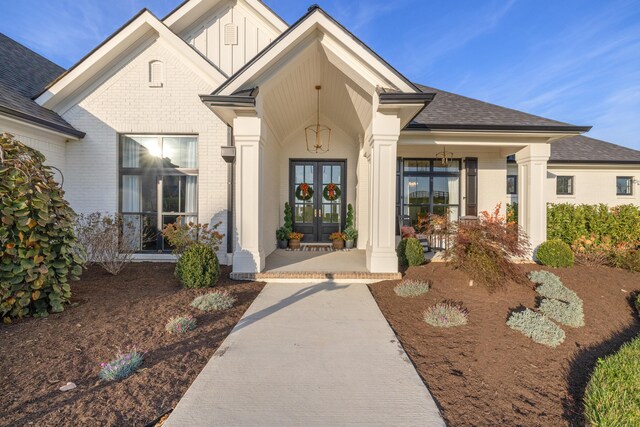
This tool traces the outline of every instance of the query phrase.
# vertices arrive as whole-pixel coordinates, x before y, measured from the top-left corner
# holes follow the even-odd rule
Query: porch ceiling
[[[281,68],[279,74],[268,80],[260,88],[259,106],[265,119],[278,140],[282,141],[301,128],[315,123],[317,103],[315,85],[321,85],[320,98],[321,119],[332,123],[353,138],[364,133],[371,120],[372,112],[372,97],[375,89],[371,84],[367,87],[349,77],[332,62],[317,40],[287,65]]]

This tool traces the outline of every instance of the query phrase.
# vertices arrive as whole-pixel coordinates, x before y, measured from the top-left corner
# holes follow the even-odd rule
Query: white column
[[[518,210],[519,224],[527,234],[534,252],[540,244],[546,240],[547,224],[547,212],[545,190],[547,175],[547,162],[550,156],[550,144],[532,144],[517,152],[515,157],[518,165]]]
[[[263,270],[265,261],[262,238],[263,208],[263,144],[261,128],[261,119],[254,114],[250,115],[239,115],[233,122],[234,141],[236,146],[235,189],[235,211],[237,240],[233,258],[233,272],[240,273],[256,273]]]
[[[400,120],[396,113],[385,114],[381,112],[374,112],[372,123],[366,142],[370,149],[369,167],[370,171],[369,192],[369,231],[366,255],[367,270],[374,273],[392,273],[398,271],[398,261],[395,249],[395,235],[396,169],[397,145],[400,132]]]

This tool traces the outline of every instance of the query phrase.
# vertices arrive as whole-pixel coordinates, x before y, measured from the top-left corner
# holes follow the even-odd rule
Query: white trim
[[[68,141],[77,141],[81,140],[81,138],[67,134],[61,131],[57,131],[50,128],[44,125],[40,125],[36,123],[31,122],[27,119],[23,119],[0,113],[0,119],[6,120],[12,123],[14,123],[38,130],[39,131],[46,132],[53,135],[65,138]]]
[[[197,73],[209,84],[214,87],[225,81],[226,77],[213,65],[167,27],[148,11],[144,11],[128,25],[120,30],[94,52],[72,68],[36,99],[37,103],[53,110],[71,96],[80,91],[95,77],[103,74],[117,63],[119,57],[133,46],[140,44],[142,40],[155,36],[163,39],[189,62]]]

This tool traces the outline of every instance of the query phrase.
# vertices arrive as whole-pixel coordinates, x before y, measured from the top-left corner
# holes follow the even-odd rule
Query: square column
[[[395,238],[396,180],[396,169],[397,145],[400,132],[400,120],[397,113],[391,112],[387,114],[380,112],[374,112],[372,123],[366,142],[369,148],[369,214],[368,241],[366,251],[366,261],[367,269],[373,273],[393,273],[398,272],[398,260],[396,252]]]
[[[515,156],[518,167],[518,211],[519,223],[528,236],[534,253],[540,244],[546,241],[547,229],[547,211],[545,191],[547,176],[547,163],[550,156],[550,144],[532,144],[517,152]]]
[[[262,233],[263,212],[264,208],[262,187],[263,183],[263,142],[261,128],[261,119],[250,114],[240,115],[233,120],[234,141],[236,148],[235,189],[236,235],[236,244],[233,259],[233,273],[257,273],[263,271],[265,264],[265,256],[263,248]]]

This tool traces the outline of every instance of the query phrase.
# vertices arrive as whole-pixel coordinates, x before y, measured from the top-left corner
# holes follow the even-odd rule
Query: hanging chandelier
[[[316,124],[306,127],[305,132],[307,151],[317,154],[329,152],[331,136],[331,129],[327,126],[320,124],[320,94],[321,86],[317,85],[315,88],[317,92],[317,109]]]
[[[436,154],[436,160],[437,158],[440,162],[442,166],[447,167],[452,161],[453,157],[453,153],[449,151],[446,150],[446,146],[443,146],[443,151]]]

